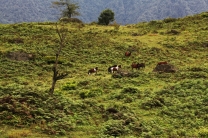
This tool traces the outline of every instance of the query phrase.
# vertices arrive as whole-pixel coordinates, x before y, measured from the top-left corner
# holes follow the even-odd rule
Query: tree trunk
[[[53,80],[52,83],[52,85],[49,91],[49,92],[51,95],[52,96],[54,92],[56,81],[57,80]]]
[[[49,91],[51,95],[53,95],[55,87],[55,86],[57,79],[58,72],[57,69],[57,57],[56,55],[56,60],[54,66],[52,70],[53,70],[53,74],[52,83],[51,87]]]

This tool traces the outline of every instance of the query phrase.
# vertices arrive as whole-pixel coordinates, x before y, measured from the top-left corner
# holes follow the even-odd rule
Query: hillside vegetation
[[[0,60],[1,64],[0,85],[0,136],[14,138],[29,137],[27,138],[42,137],[101,138],[118,137],[122,138],[153,137],[208,137],[208,23],[208,13],[206,12],[200,14],[179,19],[169,18],[162,20],[138,23],[124,26],[120,26],[115,23],[108,26],[101,26],[94,24],[62,23],[58,23],[58,27],[63,28],[67,31],[66,38],[66,45],[62,50],[59,62],[59,70],[65,72],[69,73],[68,77],[57,82],[54,95],[50,95],[48,92],[51,86],[53,73],[52,70],[56,50],[59,45],[58,36],[56,32],[56,23],[51,22],[37,23],[25,23],[5,25],[0,24]],[[166,73],[162,71],[158,72],[152,72],[160,61],[166,61],[173,66],[176,72]],[[121,73],[108,74],[108,67],[116,64],[121,66]],[[132,70],[131,67],[132,62],[141,63],[145,63],[145,69]],[[88,69],[98,67],[97,74],[88,75]],[[131,57],[124,57],[125,51],[132,51]],[[129,74],[124,76],[122,72]]]

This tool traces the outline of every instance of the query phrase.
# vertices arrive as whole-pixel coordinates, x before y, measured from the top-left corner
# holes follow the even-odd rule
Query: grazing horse
[[[131,52],[130,51],[126,51],[125,54],[126,58],[127,57],[131,56]]]
[[[142,68],[145,68],[145,63],[139,63],[135,64],[137,63],[132,63],[131,66],[133,71],[134,68],[138,69]]]
[[[95,73],[97,74],[98,67],[96,67],[94,68],[89,70],[88,72],[89,76],[90,74]]]
[[[160,65],[168,64],[167,61],[161,61],[163,62],[158,62],[157,66]]]
[[[132,71],[134,68],[138,69],[138,64],[136,63],[132,63],[131,65]]]
[[[108,69],[108,72],[111,73],[111,68],[119,66],[117,65],[112,65],[114,66],[110,66]]]
[[[121,69],[121,65],[115,65],[108,68],[108,70],[109,73],[114,73],[114,72],[119,70],[120,67]]]

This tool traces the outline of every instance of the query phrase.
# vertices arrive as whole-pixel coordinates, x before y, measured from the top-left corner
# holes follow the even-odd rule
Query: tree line
[[[55,7],[61,9],[61,14],[62,12],[61,16],[62,18],[64,17],[71,18],[75,16],[79,16],[80,14],[77,10],[81,7],[77,4],[79,3],[75,3],[70,0],[58,0],[60,1],[56,1],[52,2],[54,6]],[[114,21],[115,20],[114,17],[115,16],[114,12],[110,9],[106,9],[101,12],[99,17],[98,18],[98,22],[96,22],[100,25],[108,25],[109,23]]]

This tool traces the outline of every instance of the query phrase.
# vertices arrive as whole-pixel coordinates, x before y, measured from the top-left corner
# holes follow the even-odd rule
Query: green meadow
[[[101,26],[94,23],[89,24],[53,22],[46,22],[40,23],[34,22],[28,23],[6,24],[0,24],[0,130],[0,137],[5,138],[20,138],[24,137],[33,138],[40,137],[49,138],[53,137],[70,138],[112,138],[116,137],[123,138],[155,138],[208,137],[208,23],[208,12],[177,19],[171,18],[155,21],[143,22],[136,24],[120,25],[116,23],[106,26]],[[58,81],[53,95],[49,93],[52,82],[53,73],[52,69],[55,59],[56,52],[59,46],[59,38],[56,29],[56,24],[59,29],[64,29],[65,43],[60,55],[58,67],[60,73],[65,72],[69,73],[67,77]],[[174,67],[176,71],[175,73],[158,72],[152,72],[160,61],[166,61]],[[108,67],[114,65],[121,65],[121,70],[131,75],[125,76],[118,73],[108,73]],[[138,63],[145,63],[145,69],[132,70],[131,65],[133,62]],[[88,70],[97,67],[99,68],[97,74],[88,75]],[[124,54],[127,50],[132,52],[131,57],[125,57]]]

